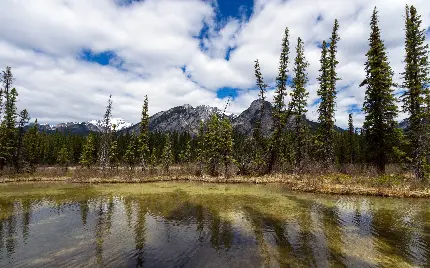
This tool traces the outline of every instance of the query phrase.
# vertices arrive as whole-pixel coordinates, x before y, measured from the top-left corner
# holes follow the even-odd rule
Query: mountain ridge
[[[246,135],[251,135],[255,125],[260,116],[261,99],[257,99],[252,102],[249,107],[239,114],[226,114],[218,108],[206,105],[202,105],[194,107],[188,104],[174,107],[165,111],[161,111],[149,117],[149,130],[155,132],[187,132],[193,135],[197,135],[200,126],[200,122],[209,120],[211,115],[214,113],[230,118],[233,128],[239,132]],[[51,133],[56,131],[87,135],[91,132],[102,132],[104,128],[101,120],[93,120],[86,122],[74,122],[62,123],[55,125],[43,124],[39,124],[40,130]],[[266,136],[270,135],[273,124],[272,115],[273,104],[268,101],[264,101],[264,111],[262,117],[262,134]],[[120,133],[126,133],[139,132],[139,123],[134,124],[127,122],[121,118],[112,118],[111,123],[117,125],[116,130]],[[319,123],[306,119],[311,129],[317,128]],[[287,128],[292,126],[294,118],[292,116],[287,124]],[[345,131],[342,128],[335,126],[337,131]]]
[[[239,132],[246,135],[251,135],[257,121],[260,117],[261,111],[261,100],[257,99],[252,102],[249,107],[239,114],[224,114],[219,108],[203,105],[195,107],[195,108],[188,104],[172,108],[166,111],[160,112],[150,117],[149,122],[149,127],[150,131],[158,131],[163,132],[168,131],[187,132],[193,135],[197,135],[200,127],[200,122],[209,120],[211,115],[215,112],[222,116],[230,118],[233,128]],[[267,136],[271,135],[273,125],[272,112],[273,107],[271,102],[264,101],[264,111],[262,117],[262,135]],[[123,130],[126,133],[139,132],[139,123]],[[320,124],[306,119],[310,127],[314,129]],[[286,127],[291,127],[295,117],[291,117]],[[336,131],[344,131],[344,130],[336,126]]]

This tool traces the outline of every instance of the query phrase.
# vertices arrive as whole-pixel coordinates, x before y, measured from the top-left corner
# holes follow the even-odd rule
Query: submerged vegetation
[[[187,183],[158,183],[113,185],[109,184],[89,185],[54,183],[0,184],[0,267],[32,266],[67,267],[115,267],[180,266],[203,267],[210,265],[244,267],[427,267],[430,263],[430,239],[428,232],[430,225],[429,200],[403,200],[362,197],[350,197],[292,193],[283,189],[284,185],[273,186]]]
[[[260,117],[254,124],[253,136],[246,136],[233,129],[229,118],[221,114],[214,113],[207,122],[202,122],[199,134],[193,137],[188,133],[155,133],[149,131],[148,97],[144,100],[140,125],[138,133],[119,132],[109,123],[114,105],[110,96],[103,121],[104,131],[100,133],[92,133],[86,137],[58,132],[50,134],[39,131],[37,121],[28,128],[29,116],[27,111],[17,112],[16,104],[18,94],[13,85],[14,78],[10,67],[3,71],[0,93],[0,176],[2,181],[52,179],[85,182],[137,182],[163,180],[191,180],[227,182],[285,182],[292,189],[321,192],[366,194],[396,196],[429,196],[430,170],[430,104],[428,47],[425,43],[425,30],[421,26],[421,19],[414,6],[405,6],[405,68],[402,85],[393,84],[393,74],[378,24],[378,14],[375,7],[371,18],[369,44],[365,66],[366,76],[361,85],[366,87],[363,111],[366,115],[362,130],[353,126],[353,114],[349,115],[348,131],[335,131],[336,82],[341,79],[336,72],[337,60],[337,44],[342,41],[338,34],[339,22],[335,20],[331,37],[322,43],[318,95],[321,100],[319,104],[318,129],[311,129],[305,121],[308,94],[307,85],[307,73],[308,63],[304,55],[304,44],[301,38],[297,38],[296,56],[289,72],[289,29],[285,29],[275,90],[273,114],[273,128],[269,137],[262,134],[264,102],[267,88],[257,59],[255,63],[256,82],[261,100]],[[403,132],[395,121],[398,111],[396,98],[393,93],[396,86],[404,90],[402,101],[404,111],[409,114],[407,129]],[[286,104],[287,94],[292,101]]]

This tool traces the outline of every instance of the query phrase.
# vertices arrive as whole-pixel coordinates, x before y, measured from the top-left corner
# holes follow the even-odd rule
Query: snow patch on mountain
[[[120,118],[111,118],[111,119],[110,125],[112,129],[113,124],[114,125],[116,126],[116,130],[118,131],[132,126],[134,124],[126,122],[124,119]],[[104,122],[101,120],[92,120],[87,123],[89,123],[96,126],[101,129],[103,129],[104,125]]]

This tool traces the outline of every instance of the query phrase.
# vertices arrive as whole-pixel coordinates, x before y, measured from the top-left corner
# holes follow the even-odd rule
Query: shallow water
[[[181,183],[168,182],[145,184],[86,185],[29,183],[0,185],[0,267],[430,267],[430,200],[333,196],[293,193],[274,185],[270,186]]]

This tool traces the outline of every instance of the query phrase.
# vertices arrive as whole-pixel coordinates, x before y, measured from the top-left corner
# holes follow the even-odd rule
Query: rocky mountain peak
[[[230,118],[233,128],[240,133],[247,135],[251,135],[257,121],[261,115],[262,121],[262,133],[266,136],[270,135],[273,126],[272,113],[272,104],[268,101],[264,101],[263,106],[263,114],[261,114],[261,107],[262,101],[258,99],[253,101],[248,108],[238,115],[234,114],[223,114],[223,111],[218,108],[205,105],[200,105],[196,107],[187,104],[156,113],[149,118],[149,125],[150,131],[157,132],[187,132],[193,135],[197,135],[199,130],[201,121],[205,122],[209,120],[212,114],[216,113]],[[99,132],[103,131],[103,125],[101,120],[93,120],[88,122],[82,122],[64,123],[53,126],[49,125],[41,125],[40,129],[47,132],[58,131],[87,135],[90,131]],[[118,130],[122,133],[126,133],[139,132],[139,123],[133,125],[124,121],[122,118],[112,118],[111,123],[116,125]],[[315,128],[318,123],[308,121],[311,128]]]

